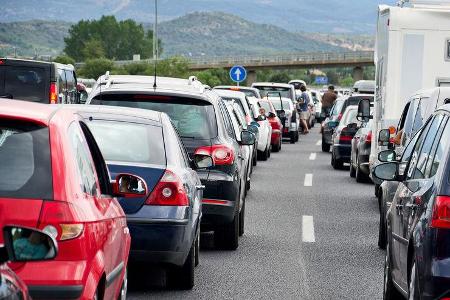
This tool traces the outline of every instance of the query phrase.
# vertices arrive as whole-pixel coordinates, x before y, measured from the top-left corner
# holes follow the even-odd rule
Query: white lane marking
[[[316,153],[311,153],[309,159],[310,160],[315,160],[317,155]]]
[[[319,140],[316,144],[317,146],[321,146],[322,144],[322,140]]]
[[[314,243],[315,241],[314,225],[313,216],[305,216],[305,214],[302,218],[302,238],[303,242],[308,243]]]
[[[313,174],[305,174],[304,185],[306,187],[311,187],[313,184]]]

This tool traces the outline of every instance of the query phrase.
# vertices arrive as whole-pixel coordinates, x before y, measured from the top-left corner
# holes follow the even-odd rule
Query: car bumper
[[[369,159],[369,155],[360,155],[358,156],[360,167],[360,169],[364,174],[369,175],[370,173]]]
[[[333,151],[336,159],[341,161],[344,162],[350,162],[351,150],[351,145],[334,144],[333,147]]]
[[[423,295],[422,299],[442,299],[450,297],[450,280],[449,263],[448,258],[444,260],[435,260],[432,262],[430,268],[432,269],[428,272],[424,272],[431,275],[427,279],[423,278],[424,282],[423,287]]]
[[[131,215],[127,215],[127,221],[131,237],[130,261],[140,261],[157,264],[171,264],[179,266],[183,265],[196,235],[200,218],[198,213],[196,220],[195,217],[189,218],[192,214],[192,207],[166,206],[144,206],[135,214]]]

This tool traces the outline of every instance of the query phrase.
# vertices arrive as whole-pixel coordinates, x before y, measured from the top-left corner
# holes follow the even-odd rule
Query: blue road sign
[[[324,85],[328,84],[328,78],[325,76],[316,76],[315,80],[315,84],[320,85]]]
[[[230,70],[229,74],[231,79],[235,82],[238,83],[242,82],[246,79],[247,75],[247,72],[245,68],[241,66],[233,66]]]

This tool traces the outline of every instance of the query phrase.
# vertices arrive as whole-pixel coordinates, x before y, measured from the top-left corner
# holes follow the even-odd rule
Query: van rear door
[[[4,63],[0,65],[0,96],[7,98],[42,103],[49,103],[50,71],[44,66],[32,65],[34,66],[28,66],[24,64],[11,64],[7,61],[3,61]]]

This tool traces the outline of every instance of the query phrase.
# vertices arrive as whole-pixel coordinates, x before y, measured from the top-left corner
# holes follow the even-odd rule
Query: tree
[[[68,56],[63,54],[56,57],[53,61],[57,63],[66,64],[70,64],[74,65],[75,64],[75,60],[72,58]]]
[[[100,76],[106,73],[106,71],[112,71],[114,68],[114,62],[108,59],[104,58],[99,58],[95,59],[90,59],[86,60],[85,64],[79,69],[78,73],[81,77],[97,79]]]
[[[143,26],[130,19],[118,22],[114,16],[103,16],[98,20],[83,20],[72,26],[69,30],[69,34],[64,40],[66,45],[64,50],[66,54],[78,61],[82,61],[92,58],[99,58],[103,56],[109,59],[128,60],[132,58],[133,54],[140,54],[142,58],[150,58],[153,54],[153,32],[149,31],[145,32]],[[158,51],[162,51],[161,45]]]
[[[328,82],[331,84],[337,84],[339,83],[339,79],[338,75],[335,70],[330,70],[326,72],[328,78]]]
[[[269,80],[270,82],[283,83],[288,83],[291,79],[289,75],[286,71],[282,72],[278,72],[272,75]]]

